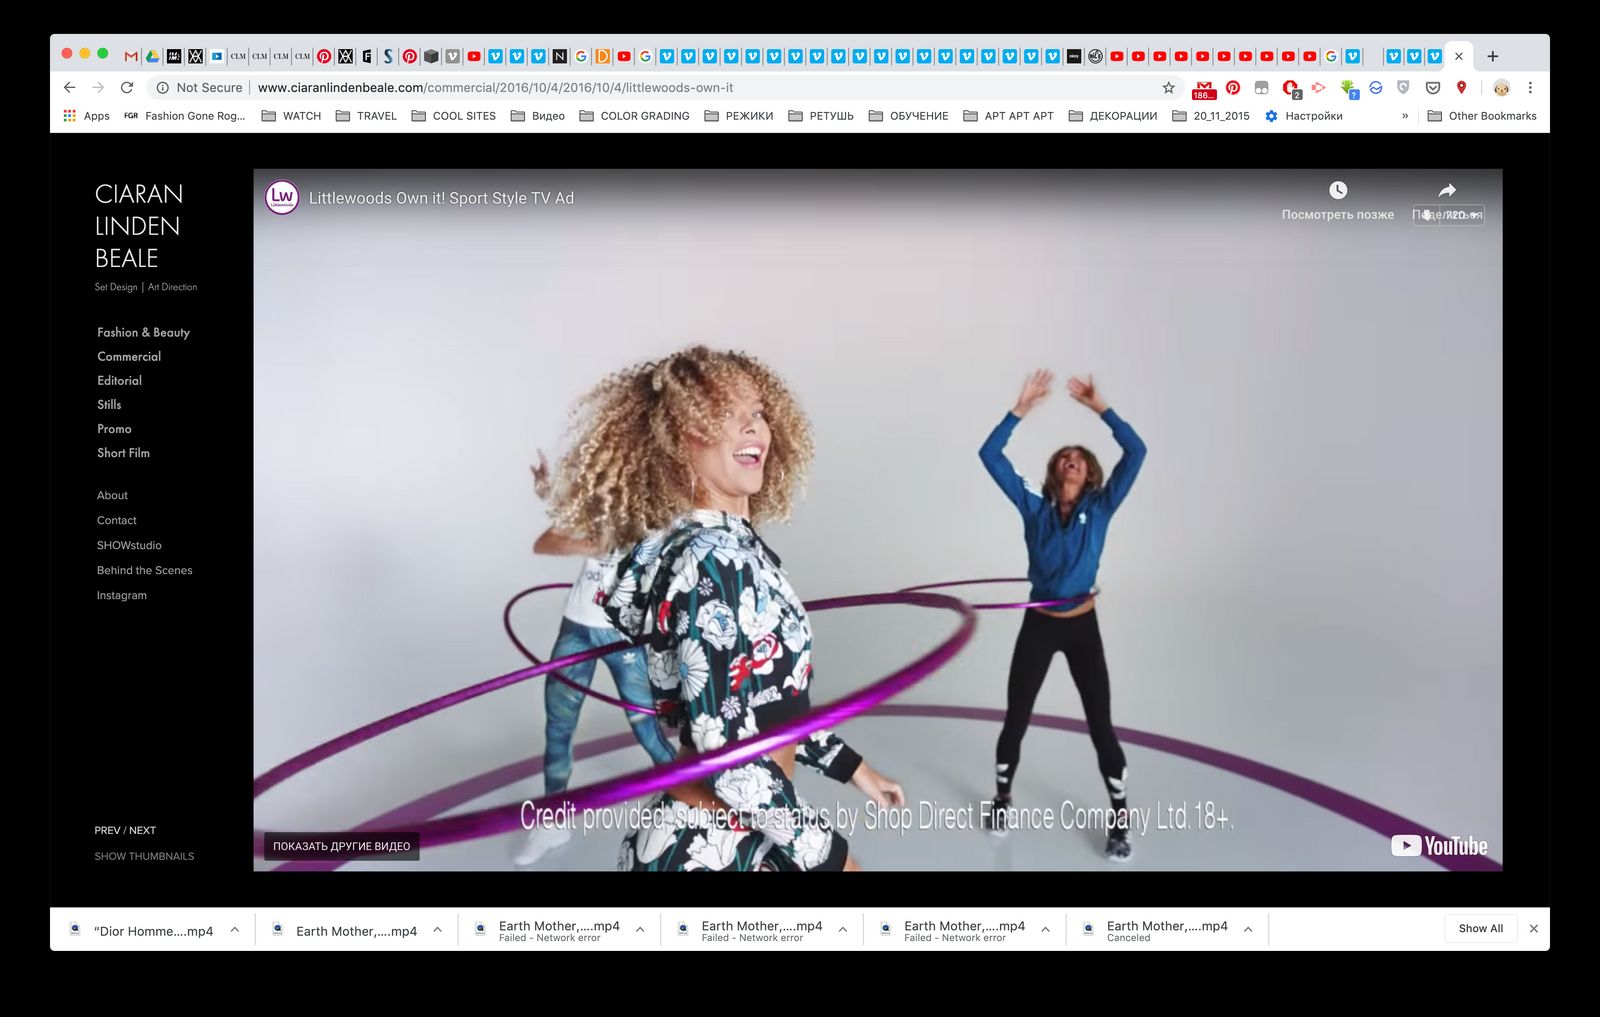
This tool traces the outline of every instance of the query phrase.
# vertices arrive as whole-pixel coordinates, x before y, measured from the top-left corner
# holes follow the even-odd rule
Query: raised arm
[[[574,535],[563,533],[553,528],[549,528],[537,538],[533,546],[533,553],[543,555],[597,557],[601,550],[594,544]],[[551,492],[551,480],[548,463],[542,449],[539,453],[539,466],[529,466],[533,476],[536,494],[543,500],[548,500]]]
[[[1068,388],[1074,398],[1090,408],[1106,422],[1123,452],[1105,486],[1105,499],[1111,511],[1115,512],[1127,495],[1140,470],[1146,454],[1146,446],[1134,430],[1111,409],[1096,388],[1091,375],[1086,378],[1074,378],[1069,381]]]
[[[980,459],[996,483],[1012,502],[1025,513],[1036,509],[1042,497],[1031,489],[1005,456],[1004,449],[1015,427],[1028,412],[1048,395],[1053,378],[1050,372],[1040,370],[1032,373],[1026,381],[1018,401],[991,433],[980,449]]]
[[[600,553],[598,546],[591,542],[550,528],[543,532],[536,540],[533,546],[534,553],[543,555],[597,557]]]

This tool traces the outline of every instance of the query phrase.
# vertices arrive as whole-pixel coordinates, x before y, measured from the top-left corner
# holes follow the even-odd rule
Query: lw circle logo
[[[297,208],[300,198],[296,185],[284,178],[270,183],[265,191],[265,203],[270,211],[278,215],[287,215]]]

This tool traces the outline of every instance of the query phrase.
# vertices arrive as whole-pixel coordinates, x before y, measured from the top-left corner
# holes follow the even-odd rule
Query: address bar
[[[1187,94],[1186,76],[1137,74],[1051,75],[1012,72],[966,73],[953,75],[931,73],[770,75],[748,74],[585,76],[535,75],[482,78],[459,75],[422,76],[414,75],[157,75],[141,83],[152,100],[272,99],[285,101],[375,99],[461,99],[595,97],[637,99],[718,96],[737,99],[959,101],[991,99],[1054,100],[1160,100]]]

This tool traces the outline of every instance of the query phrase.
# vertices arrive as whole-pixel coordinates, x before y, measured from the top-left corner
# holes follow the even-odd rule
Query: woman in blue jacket
[[[1145,458],[1146,447],[1131,427],[1112,411],[1095,388],[1092,377],[1068,381],[1068,392],[1108,424],[1123,453],[1107,482],[1096,456],[1084,446],[1068,445],[1051,455],[1041,490],[1020,477],[1004,454],[1005,445],[1019,421],[1050,393],[1054,376],[1042,369],[1028,377],[1018,401],[983,444],[979,455],[990,474],[1021,513],[1029,555],[1030,601],[1075,600],[1057,609],[1034,608],[1026,611],[1010,665],[1006,717],[997,748],[997,795],[983,819],[986,830],[1004,835],[1021,744],[1031,718],[1034,703],[1055,653],[1063,653],[1081,697],[1099,767],[1112,801],[1105,856],[1114,861],[1128,861],[1132,852],[1127,823],[1126,761],[1111,722],[1109,678],[1092,594],[1109,521],[1127,495]]]

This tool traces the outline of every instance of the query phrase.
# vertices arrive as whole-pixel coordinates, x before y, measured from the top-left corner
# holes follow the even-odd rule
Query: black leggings
[[[1017,637],[1009,674],[1006,717],[997,748],[997,784],[999,795],[1009,796],[1020,757],[1022,739],[1030,723],[1035,702],[1055,653],[1063,652],[1082,701],[1090,735],[1098,757],[1098,764],[1114,809],[1126,809],[1126,760],[1111,723],[1109,677],[1095,610],[1070,618],[1053,617],[1028,609]]]

